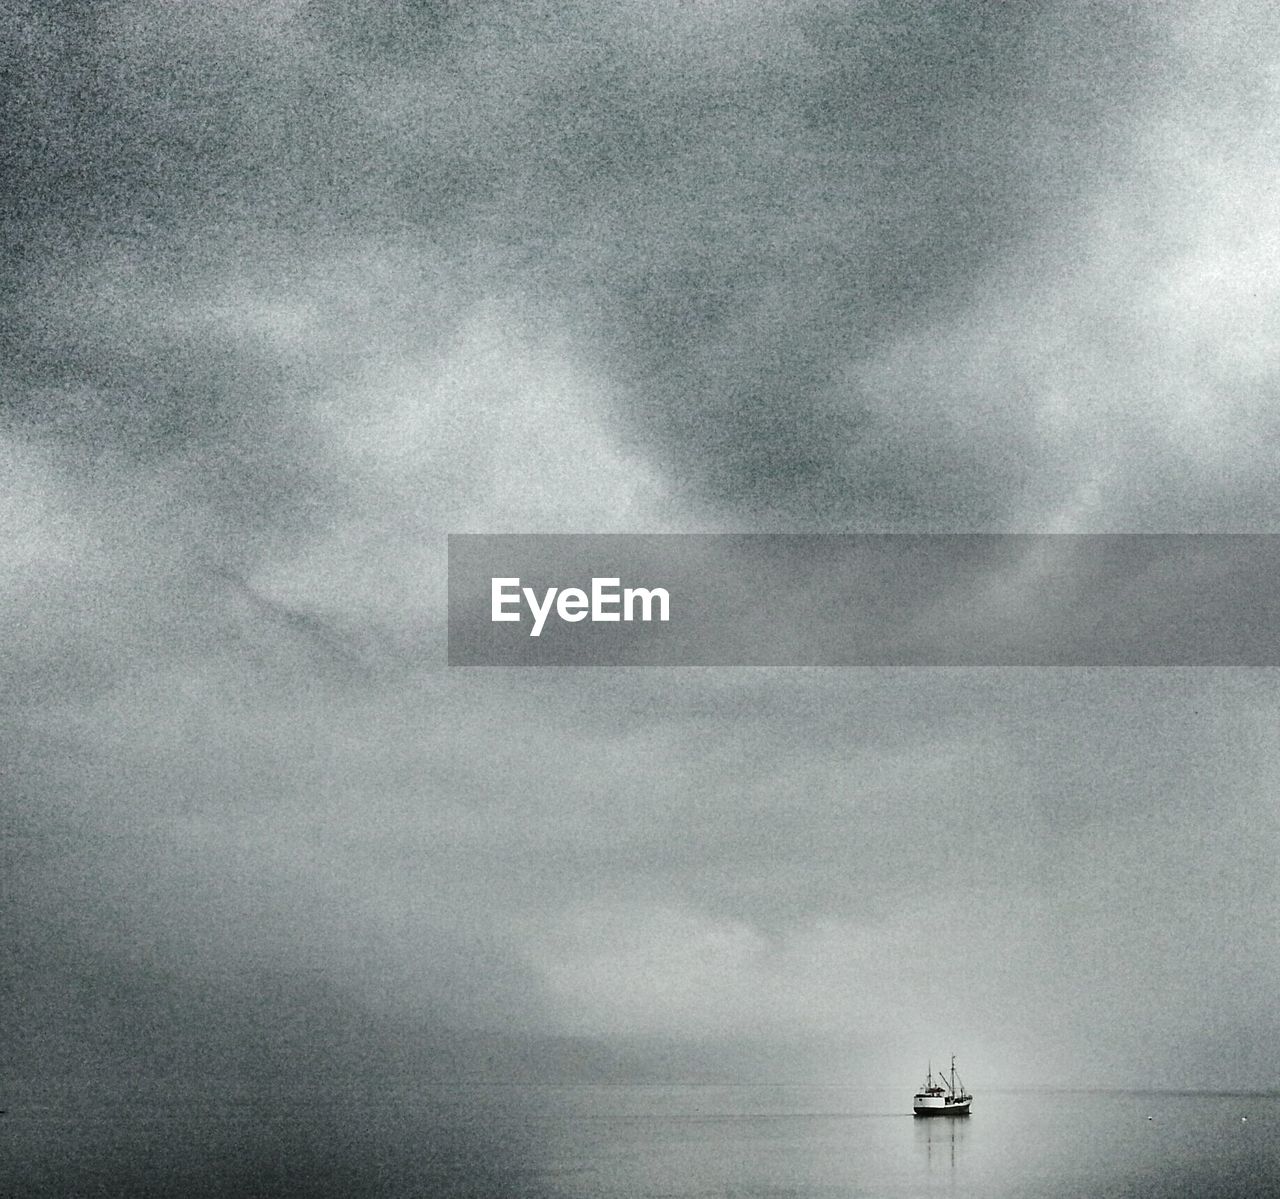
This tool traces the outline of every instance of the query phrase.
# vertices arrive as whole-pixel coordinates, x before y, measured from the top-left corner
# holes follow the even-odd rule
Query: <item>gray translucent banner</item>
[[[1280,665],[1280,536],[1244,534],[1105,535],[888,535],[450,535],[448,657],[451,666],[1153,666]]]

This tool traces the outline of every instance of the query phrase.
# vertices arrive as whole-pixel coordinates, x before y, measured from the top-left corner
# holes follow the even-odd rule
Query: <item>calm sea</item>
[[[980,1093],[969,1119],[915,1119],[904,1109],[910,1096],[830,1086],[365,1087],[286,1098],[264,1092],[162,1096],[137,1092],[115,1100],[73,1092],[11,1105],[0,1121],[0,1193],[7,1195],[487,1195],[687,1199],[867,1196],[1193,1197],[1280,1196],[1280,1096],[1147,1093]]]

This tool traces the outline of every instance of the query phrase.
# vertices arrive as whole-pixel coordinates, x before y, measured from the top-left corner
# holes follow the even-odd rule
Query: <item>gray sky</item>
[[[6,1059],[33,1076],[125,1063],[132,1073],[266,1077],[430,1067],[467,1076],[823,1078],[913,1086],[923,1056],[956,1050],[972,1083],[1260,1087],[1277,1078],[1277,688],[1273,671],[445,671],[443,535],[463,531],[1275,531],[1279,515],[1274,364],[1280,307],[1277,20],[1268,5],[677,4],[454,6],[402,3],[52,6],[6,3],[4,389],[0,411],[6,935],[13,951]],[[315,1029],[343,1029],[328,1057],[298,1059]]]

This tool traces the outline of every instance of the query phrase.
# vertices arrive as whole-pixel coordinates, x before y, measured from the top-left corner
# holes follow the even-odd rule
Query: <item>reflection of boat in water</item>
[[[925,1082],[913,1098],[913,1111],[916,1116],[968,1116],[973,1096],[965,1091],[962,1083],[957,1077],[954,1064],[955,1058],[952,1054],[949,1078],[941,1072],[936,1083],[933,1078],[931,1065]]]
[[[966,1141],[971,1131],[971,1121],[967,1117],[952,1119],[931,1119],[913,1118],[913,1140],[917,1148],[923,1155],[923,1164],[931,1174],[938,1171],[954,1173],[957,1165],[957,1157],[963,1154]]]

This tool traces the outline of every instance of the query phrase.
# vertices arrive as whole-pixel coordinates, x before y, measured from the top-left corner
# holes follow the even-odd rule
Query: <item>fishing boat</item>
[[[913,1111],[916,1116],[969,1116],[972,1095],[965,1090],[955,1071],[955,1058],[952,1054],[949,1076],[941,1071],[935,1083],[930,1062],[926,1081],[913,1098]]]

